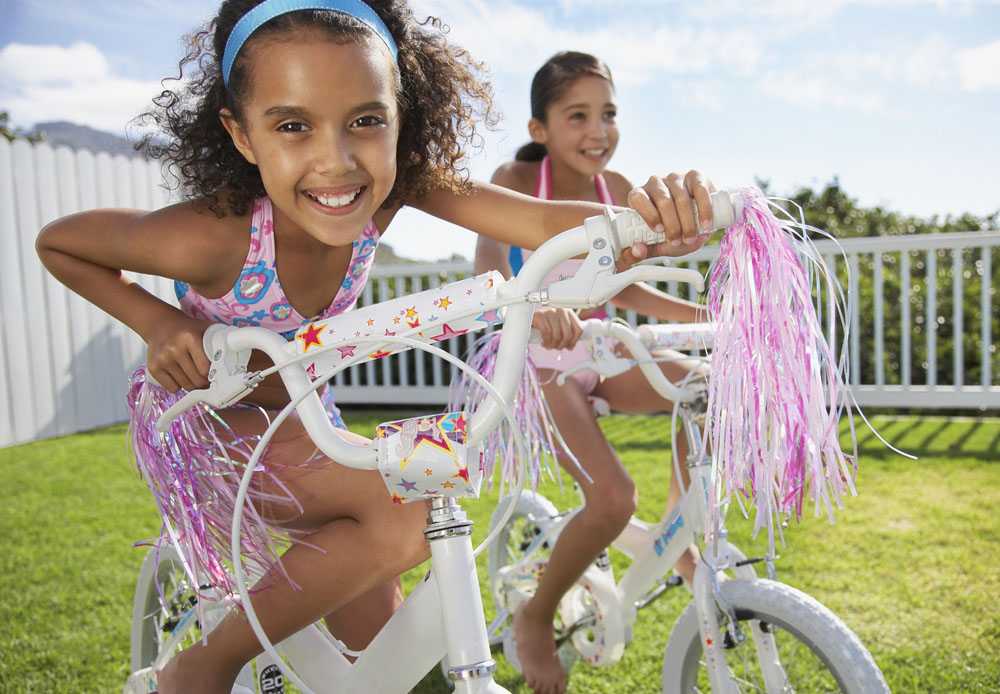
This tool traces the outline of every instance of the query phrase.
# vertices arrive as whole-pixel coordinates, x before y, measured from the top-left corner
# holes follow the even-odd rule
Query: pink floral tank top
[[[175,282],[175,294],[183,311],[193,317],[235,326],[261,326],[275,331],[290,340],[302,325],[345,312],[354,306],[365,284],[373,262],[380,233],[372,220],[368,223],[359,237],[353,242],[352,255],[345,277],[332,302],[322,313],[314,317],[303,317],[290,304],[281,288],[276,271],[272,205],[267,196],[255,200],[251,224],[249,252],[241,272],[233,288],[222,297],[215,299],[203,297],[183,282]]]

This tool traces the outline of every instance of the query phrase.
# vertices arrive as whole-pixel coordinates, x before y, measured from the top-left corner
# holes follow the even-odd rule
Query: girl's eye
[[[277,131],[285,133],[298,133],[306,131],[306,127],[303,123],[295,122],[287,122],[289,123],[284,123],[278,126]]]
[[[615,111],[608,111],[603,114],[603,117],[607,120],[611,120],[611,121],[615,120],[617,116],[617,112]]]
[[[361,128],[378,126],[383,124],[383,120],[381,117],[374,115],[366,115],[360,117],[353,121],[352,126]]]
[[[586,115],[582,112],[574,112],[569,115],[570,120],[586,120]]]

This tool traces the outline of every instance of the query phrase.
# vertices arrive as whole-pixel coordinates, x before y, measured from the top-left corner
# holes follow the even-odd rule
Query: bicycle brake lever
[[[226,346],[225,332],[232,328],[216,323],[208,328],[203,337],[203,347],[210,360],[209,378],[210,384],[207,388],[190,391],[162,414],[157,421],[157,429],[165,433],[173,420],[182,413],[200,403],[206,403],[215,408],[225,408],[237,402],[254,389],[259,382],[246,373],[251,350],[235,351]]]

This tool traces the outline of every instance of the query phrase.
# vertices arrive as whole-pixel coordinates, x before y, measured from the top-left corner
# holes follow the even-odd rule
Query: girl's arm
[[[147,359],[150,371],[168,389],[200,387],[207,382],[208,361],[201,348],[201,336],[208,322],[195,320],[143,289],[125,271],[130,271],[163,276],[204,287],[210,284],[221,266],[226,268],[231,252],[224,246],[226,235],[218,232],[227,225],[210,213],[196,214],[187,203],[152,212],[113,209],[82,212],[52,222],[41,231],[36,241],[36,250],[46,268],[70,289],[133,329],[148,344]]]
[[[491,184],[472,181],[470,193],[458,193],[442,189],[435,190],[422,200],[413,204],[416,208],[495,240],[533,250],[546,240],[563,231],[580,225],[586,218],[602,214],[603,206],[597,203],[541,200]],[[706,239],[698,236],[689,197],[695,195],[703,215],[702,226],[707,228],[710,224],[711,209],[708,197],[712,185],[697,172],[691,172],[685,177],[675,173],[663,179],[654,177],[645,185],[632,191],[628,201],[652,227],[663,229],[668,239],[648,249],[639,245],[623,252],[625,263],[636,262],[649,254],[677,256],[686,254],[702,246]]]
[[[637,283],[628,286],[610,301],[615,307],[625,310],[630,310],[643,315],[661,320],[680,322],[701,322],[710,320],[706,307],[694,302],[674,297],[644,283]]]

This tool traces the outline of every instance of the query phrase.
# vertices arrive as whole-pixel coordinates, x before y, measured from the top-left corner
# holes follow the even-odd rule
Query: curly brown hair
[[[435,17],[418,22],[404,0],[367,0],[393,36],[398,48],[398,104],[401,122],[397,148],[397,177],[384,207],[421,199],[432,189],[465,190],[469,178],[465,147],[481,147],[477,121],[492,127],[499,121],[484,65],[445,39],[449,28]],[[135,147],[154,159],[164,159],[186,196],[204,201],[220,216],[226,213],[218,194],[228,189],[226,203],[232,214],[245,215],[254,199],[265,193],[259,171],[238,152],[220,120],[220,110],[229,109],[238,120],[250,86],[248,51],[242,50],[232,66],[228,89],[222,78],[221,63],[226,42],[236,22],[261,0],[224,0],[215,19],[187,38],[187,53],[178,66],[177,87],[164,89],[153,101],[156,106],[136,119],[141,126],[155,125],[159,132],[148,132]],[[322,10],[301,10],[274,17],[252,35],[251,41],[264,35],[317,26],[339,41],[370,31],[361,22],[344,14]]]

